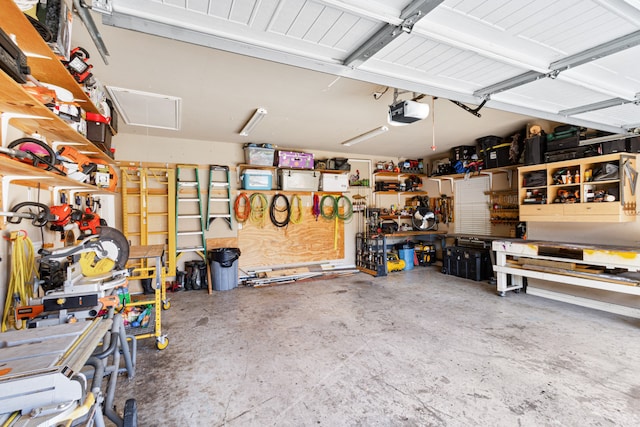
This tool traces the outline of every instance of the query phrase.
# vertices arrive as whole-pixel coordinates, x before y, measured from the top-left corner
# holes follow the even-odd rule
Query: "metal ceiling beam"
[[[592,111],[608,108],[634,102],[620,98],[613,98],[610,99],[594,103],[573,108],[562,110],[557,113],[563,115],[570,116]]]
[[[604,57],[640,45],[640,30],[634,32],[610,41],[601,44],[592,48],[582,51],[560,60],[551,63],[549,67],[552,71],[557,73]]]
[[[474,92],[474,96],[485,98],[493,94],[499,93],[537,80],[545,77],[548,75],[534,71],[528,71],[524,73],[478,90]]]
[[[343,64],[350,67],[357,67],[369,59],[403,33],[410,33],[416,22],[423,18],[445,0],[415,0],[402,10],[400,17],[403,22],[399,25],[386,24],[371,37],[355,50],[344,60]]]

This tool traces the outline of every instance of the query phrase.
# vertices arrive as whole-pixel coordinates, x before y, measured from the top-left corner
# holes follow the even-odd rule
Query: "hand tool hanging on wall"
[[[0,152],[23,162],[30,164],[35,167],[55,172],[66,177],[66,172],[60,167],[56,155],[52,149],[44,142],[35,138],[21,138],[8,144],[7,148],[0,147]]]
[[[56,218],[51,212],[48,206],[35,202],[21,202],[12,207],[9,212],[0,212],[0,216],[7,216],[7,222],[14,224],[19,224],[24,219],[30,219],[35,227],[43,227],[49,222],[55,220]]]

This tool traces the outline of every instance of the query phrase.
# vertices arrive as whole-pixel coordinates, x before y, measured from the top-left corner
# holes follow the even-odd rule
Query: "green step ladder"
[[[181,164],[176,166],[176,213],[175,217],[176,225],[176,251],[178,257],[184,253],[191,252],[196,252],[206,261],[206,242],[199,176],[199,171],[197,165],[189,165]]]
[[[230,180],[230,172],[228,166],[214,165],[210,165],[209,172],[209,178],[208,197],[206,221],[205,227],[208,231],[212,222],[219,218],[221,218],[227,222],[229,229],[232,229],[231,185]]]

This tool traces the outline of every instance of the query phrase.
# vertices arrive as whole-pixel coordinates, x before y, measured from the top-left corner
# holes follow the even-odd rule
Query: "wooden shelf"
[[[98,192],[106,194],[115,194],[104,188],[97,187],[91,184],[82,183],[61,175],[52,171],[36,168],[28,164],[0,155],[0,166],[2,177],[21,177],[11,180],[16,184],[32,187],[42,186],[51,189],[55,187],[72,187],[93,192]]]
[[[74,97],[81,105],[84,110],[95,113],[99,112],[95,105],[91,102],[88,96],[75,80],[24,15],[12,0],[0,0],[0,7],[3,17],[1,27],[9,35],[15,35],[17,44],[23,52],[30,53],[27,60],[32,75],[39,81],[59,86],[71,91]],[[74,25],[80,25],[79,19]]]

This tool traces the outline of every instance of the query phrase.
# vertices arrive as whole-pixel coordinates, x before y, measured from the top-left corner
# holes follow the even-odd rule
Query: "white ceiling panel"
[[[551,79],[547,78],[538,80],[532,83],[520,86],[514,89],[493,95],[491,99],[502,102],[510,102],[535,108],[554,113],[579,106],[592,104],[609,99],[609,97],[589,89],[571,84],[557,79]]]
[[[486,105],[514,112],[615,132],[625,132],[624,124],[640,123],[637,108],[621,108],[618,117],[610,111],[615,102],[632,102],[640,91],[640,68],[636,65],[640,52],[640,0],[628,0],[323,0],[111,0],[113,12],[102,19],[106,24],[245,55],[381,85],[381,91],[388,87],[449,99],[471,105]],[[255,108],[261,102],[255,101],[245,109]]]
[[[621,52],[616,53],[575,68],[564,71],[561,75],[566,77],[583,81],[589,85],[613,96],[631,100],[635,99],[640,92],[640,59],[640,45]]]
[[[632,103],[622,105],[575,115],[576,118],[592,121],[603,122],[609,122],[621,127],[636,127],[640,126],[640,106]]]
[[[425,80],[431,82],[437,82],[451,88],[457,88],[469,94],[480,88],[525,72],[525,68],[518,68],[457,47],[451,46],[418,36],[403,35],[381,50],[372,61],[372,64],[384,63],[386,72],[395,69],[400,73],[404,74],[399,68],[409,70],[416,76],[421,76]],[[366,69],[374,70],[375,66]]]

